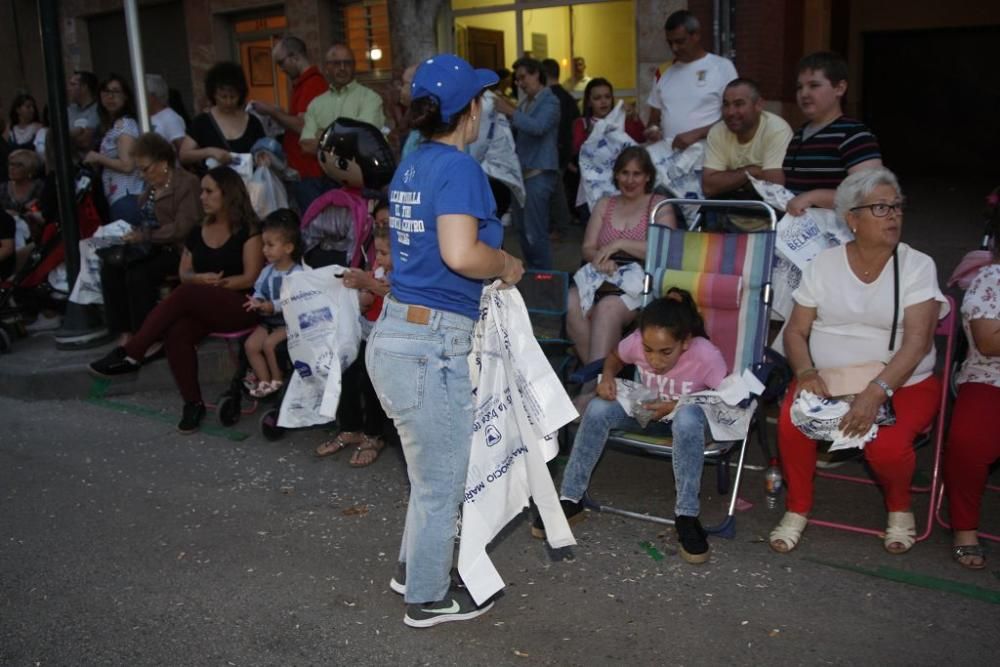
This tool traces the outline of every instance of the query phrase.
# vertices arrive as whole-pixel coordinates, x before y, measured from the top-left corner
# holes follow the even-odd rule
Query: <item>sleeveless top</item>
[[[243,274],[243,246],[252,235],[245,224],[232,234],[222,246],[215,248],[208,246],[203,239],[201,225],[192,229],[185,242],[185,246],[191,253],[193,270],[197,273],[222,272],[224,277]]]
[[[619,239],[641,241],[646,239],[647,233],[654,196],[650,194],[646,211],[638,225],[625,229],[618,229],[613,226],[612,219],[615,208],[620,197],[612,196],[609,200],[604,213],[598,239],[598,247],[603,247],[613,241]]]

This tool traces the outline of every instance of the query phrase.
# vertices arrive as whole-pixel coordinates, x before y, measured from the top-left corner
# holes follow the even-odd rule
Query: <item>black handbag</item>
[[[123,268],[147,258],[152,252],[152,245],[148,243],[135,243],[133,244],[119,244],[97,249],[96,253],[105,266]]]

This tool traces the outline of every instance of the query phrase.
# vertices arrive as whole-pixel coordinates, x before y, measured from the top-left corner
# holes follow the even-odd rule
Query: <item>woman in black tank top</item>
[[[228,167],[218,167],[209,171],[202,179],[200,200],[206,214],[201,226],[194,229],[187,238],[179,269],[181,285],[153,310],[136,335],[123,347],[116,348],[104,358],[91,364],[91,371],[102,376],[115,376],[137,371],[148,349],[158,341],[162,341],[171,370],[184,401],[183,416],[178,428],[183,434],[196,431],[205,412],[197,376],[197,344],[211,332],[236,332],[256,326],[257,316],[243,308],[244,302],[264,264],[258,222],[241,177]]]

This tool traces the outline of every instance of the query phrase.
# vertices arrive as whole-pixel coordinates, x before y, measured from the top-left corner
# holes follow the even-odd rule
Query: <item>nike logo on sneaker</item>
[[[447,614],[456,613],[460,611],[460,606],[458,602],[453,599],[448,607],[445,607],[436,609],[426,608],[426,607],[422,610],[426,613],[441,614]]]

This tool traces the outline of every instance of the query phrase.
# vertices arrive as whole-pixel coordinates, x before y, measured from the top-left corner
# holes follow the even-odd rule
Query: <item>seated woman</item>
[[[647,233],[652,209],[662,196],[651,194],[656,178],[656,170],[648,153],[642,147],[630,147],[621,152],[614,166],[614,182],[621,194],[602,199],[598,202],[585,230],[582,249],[583,260],[592,264],[598,272],[613,275],[621,265],[633,262],[642,263],[645,257]],[[606,357],[619,342],[624,328],[635,319],[637,311],[624,303],[621,297],[623,292],[606,282],[594,296],[593,306],[585,313],[581,305],[580,290],[575,286],[570,289],[567,319],[568,333],[582,362],[587,363]],[[675,228],[673,213],[669,208],[662,213],[661,222]]]
[[[953,532],[953,559],[968,569],[983,569],[985,565],[985,549],[978,543],[977,530],[979,523],[981,501],[991,467],[1000,457],[1000,416],[996,409],[1000,404],[1000,240],[1000,219],[995,217],[992,224],[993,262],[980,269],[965,295],[961,309],[963,326],[968,342],[968,355],[956,378],[959,388],[953,411],[944,461],[945,486]]]
[[[44,183],[40,180],[42,161],[34,150],[18,149],[11,152],[7,158],[8,174],[9,180],[0,186],[0,207],[14,217],[21,217],[31,228],[32,238],[36,238],[43,222],[39,209],[39,203]]]
[[[250,153],[255,142],[265,136],[265,132],[259,120],[245,110],[248,85],[242,68],[239,64],[231,62],[220,62],[210,68],[205,77],[205,93],[212,105],[208,110],[195,116],[187,129],[187,135],[181,142],[180,159],[182,164],[202,173],[206,170],[205,159],[212,159],[222,165],[228,165],[232,160],[232,154]]]
[[[176,156],[170,143],[154,131],[141,136],[135,143],[133,153],[136,166],[148,186],[139,199],[139,225],[122,240],[134,248],[134,252],[124,254],[125,262],[117,265],[104,260],[101,267],[101,280],[108,327],[113,332],[121,334],[119,344],[123,346],[140,327],[159,299],[159,288],[165,277],[177,274],[186,239],[201,217],[201,206],[198,198],[200,186],[197,177],[182,169],[175,168]]]
[[[933,332],[946,302],[938,286],[933,259],[901,242],[903,196],[895,176],[882,167],[850,174],[836,190],[835,212],[855,233],[855,241],[823,251],[805,268],[801,284],[793,295],[795,304],[784,332],[784,347],[796,379],[788,391],[779,416],[778,443],[787,487],[786,514],[769,536],[772,549],[785,554],[797,545],[813,503],[817,443],[802,433],[791,421],[790,410],[800,390],[824,397],[830,396],[820,371],[880,362],[885,365],[855,396],[838,427],[848,437],[861,437],[870,430],[883,403],[890,399],[896,415],[896,424],[879,426],[876,437],[863,448],[865,457],[885,495],[888,519],[883,547],[892,554],[903,554],[915,544],[915,522],[911,507],[910,487],[915,467],[914,438],[932,422],[937,410],[941,386],[933,372],[935,363]],[[870,375],[856,372],[862,385]]]
[[[682,558],[691,563],[702,563],[709,559],[709,547],[698,517],[700,513],[699,496],[704,458],[706,419],[701,407],[694,405],[677,406],[678,399],[684,394],[717,388],[726,375],[727,365],[721,353],[707,338],[703,321],[689,292],[672,287],[664,297],[651,302],[641,313],[639,328],[623,340],[605,361],[597,398],[589,403],[577,432],[563,478],[560,494],[563,510],[571,524],[584,518],[582,500],[611,430],[644,431],[653,435],[673,435],[673,467],[676,489],[675,513]],[[629,363],[637,366],[642,383],[659,397],[642,405],[650,420],[646,428],[618,402],[616,376]],[[534,537],[545,538],[544,524],[537,517],[531,531]],[[672,415],[668,422],[661,421]]]
[[[10,111],[10,124],[5,138],[9,146],[13,149],[25,149],[34,151],[36,135],[43,127],[40,121],[37,104],[34,98],[28,94],[21,94],[14,98]]]
[[[90,369],[96,376],[109,377],[136,372],[150,347],[158,341],[163,341],[171,371],[184,401],[183,416],[177,428],[183,433],[191,433],[197,430],[206,412],[197,376],[197,345],[211,332],[235,332],[254,327],[257,322],[256,314],[245,310],[243,306],[263,266],[264,261],[258,223],[241,176],[227,167],[215,167],[201,179],[201,203],[206,215],[202,225],[193,229],[186,240],[179,271],[182,284],[153,309],[139,330],[125,346],[116,348],[103,358],[91,364]]]

